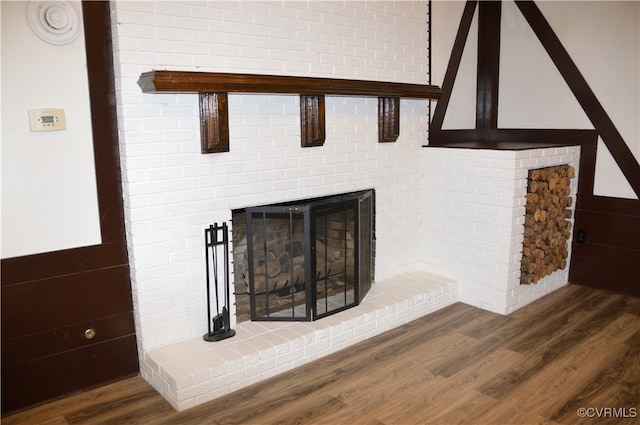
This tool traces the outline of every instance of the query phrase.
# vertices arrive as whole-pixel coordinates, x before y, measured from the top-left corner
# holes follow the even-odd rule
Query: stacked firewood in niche
[[[568,254],[568,243],[571,233],[571,222],[572,212],[569,208],[572,204],[572,199],[570,195],[570,179],[576,175],[573,167],[564,165],[548,168],[529,170],[523,248],[520,283],[525,284],[536,283],[543,277],[566,267]]]

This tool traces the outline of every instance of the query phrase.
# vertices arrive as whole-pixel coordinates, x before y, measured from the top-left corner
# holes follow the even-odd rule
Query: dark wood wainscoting
[[[1,261],[2,295],[2,414],[20,410],[49,400],[136,375],[139,371],[128,261],[125,238],[116,119],[109,2],[83,2],[83,11],[93,134],[94,159],[96,174],[102,243],[98,245],[5,259]]]
[[[592,209],[576,209],[574,238],[569,281],[596,288],[613,290],[617,292],[640,297],[640,209],[637,201],[598,197],[594,197],[593,201],[587,206]]]
[[[29,263],[38,270],[46,270],[48,253],[34,256],[3,260],[2,315],[2,408],[4,413],[16,410],[71,393],[137,374],[138,366],[128,267],[125,255],[123,264],[84,270],[65,275],[51,276],[36,280],[16,281],[20,276],[12,273]],[[81,263],[85,250],[81,248],[66,254]],[[94,250],[89,248],[90,256]]]

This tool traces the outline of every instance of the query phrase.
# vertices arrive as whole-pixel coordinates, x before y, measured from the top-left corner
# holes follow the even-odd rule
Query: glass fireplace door
[[[311,255],[309,212],[309,208],[272,206],[247,208],[247,234],[252,236],[247,240],[248,251],[249,283],[252,320],[259,321],[275,320],[280,321],[311,321],[311,303],[312,271],[309,266]]]
[[[313,240],[315,244],[315,289],[313,293],[314,307],[314,320],[356,305],[359,298],[357,292],[358,271],[356,267],[358,244],[357,225],[356,227],[357,205],[356,201],[346,201],[327,207],[323,207],[313,210],[313,229],[315,233]]]

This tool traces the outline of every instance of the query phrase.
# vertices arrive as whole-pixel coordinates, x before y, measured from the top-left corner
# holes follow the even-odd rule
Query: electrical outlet
[[[586,234],[586,230],[582,229],[579,229],[577,232],[576,238],[577,242],[582,244],[586,243],[586,239],[587,235]]]

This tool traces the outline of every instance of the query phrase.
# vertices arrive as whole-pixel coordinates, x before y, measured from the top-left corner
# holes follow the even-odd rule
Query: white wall
[[[100,243],[101,239],[95,177],[84,42],[83,33],[69,45],[50,45],[33,34],[27,19],[27,2],[8,1],[0,4],[2,15],[2,206],[2,257],[4,258],[78,247]],[[31,132],[27,110],[36,108],[64,108],[66,113],[67,130],[43,133]]]
[[[476,95],[477,33],[477,12],[473,18],[464,50],[459,69],[443,124],[443,129],[471,129],[475,128],[476,112],[475,99]],[[434,1],[432,5],[432,83],[438,86],[442,85],[457,33],[458,28],[465,5],[465,1]]]
[[[640,158],[640,38],[640,1],[539,1],[538,5],[637,159]],[[502,128],[566,128],[589,129],[593,127],[534,34],[513,2],[505,0],[502,11],[502,23],[498,126]],[[475,63],[477,44],[477,15],[473,22],[444,126],[446,128],[473,128],[475,116]],[[435,1],[434,6],[433,29],[434,55],[433,83],[441,85],[464,3]],[[604,145],[601,141],[598,147],[595,187],[595,195],[610,196],[637,199],[635,195]]]

